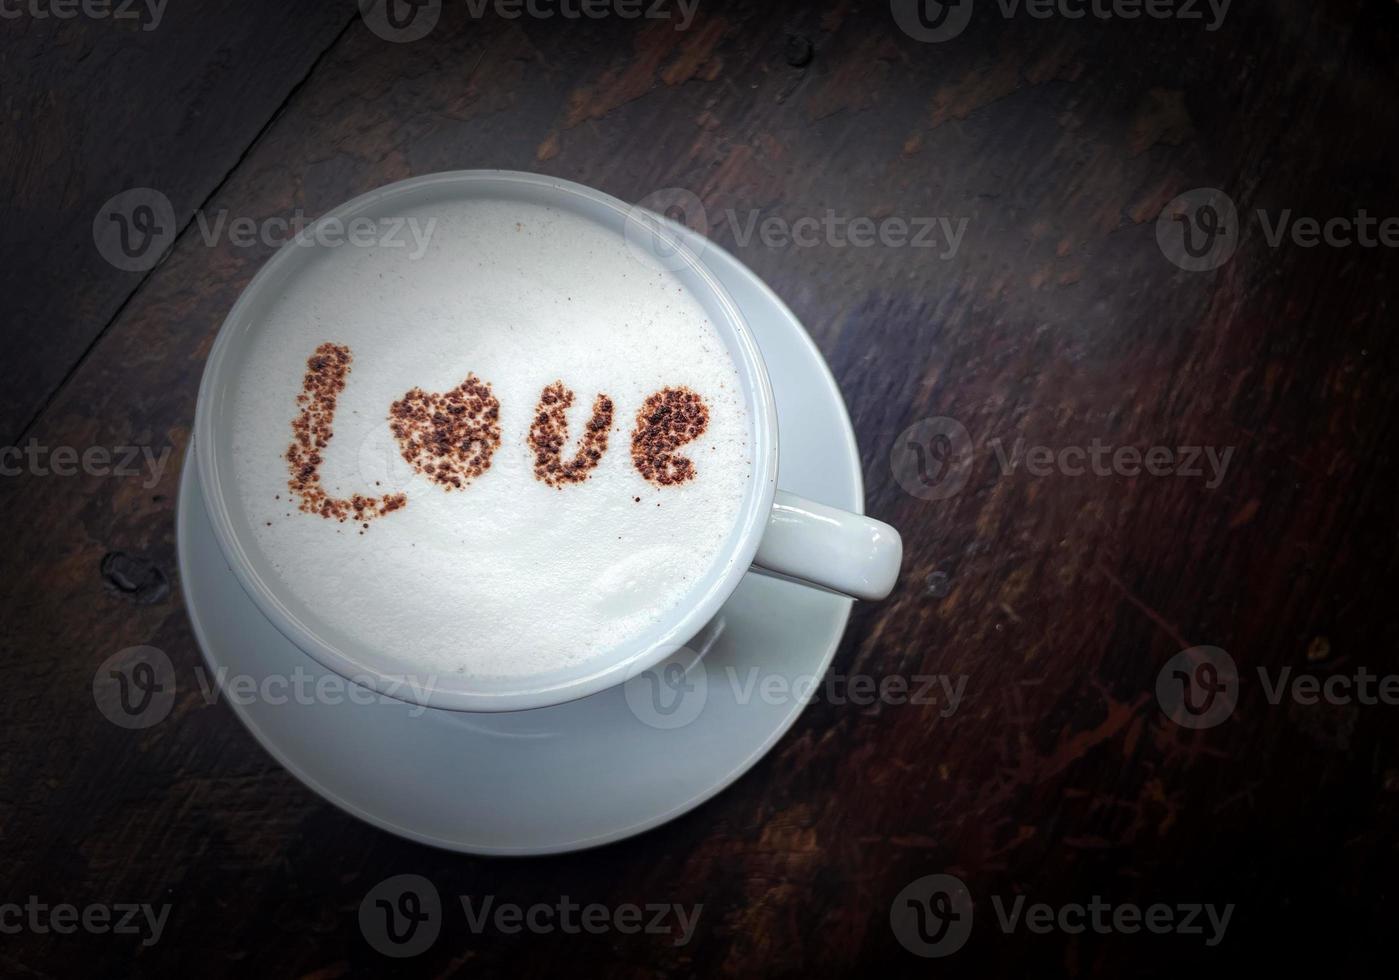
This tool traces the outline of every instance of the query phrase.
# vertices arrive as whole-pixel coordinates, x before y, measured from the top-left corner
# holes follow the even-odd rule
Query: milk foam
[[[576,215],[540,206],[486,201],[402,215],[435,224],[428,249],[345,246],[323,250],[285,290],[252,341],[233,409],[235,478],[251,537],[286,590],[312,612],[311,628],[372,648],[407,673],[517,677],[575,666],[639,636],[668,616],[725,553],[753,472],[750,419],[736,366],[700,304],[663,267],[643,263],[615,233]],[[487,471],[462,490],[445,491],[404,463],[386,417],[391,404],[413,388],[447,393],[470,373],[489,383],[500,403],[501,443]],[[323,342],[348,345],[354,358],[321,469],[322,485],[333,495],[405,493],[408,505],[363,527],[301,512],[288,489],[287,451],[307,358]],[[536,480],[527,437],[541,391],[558,379],[575,393],[563,457],[571,458],[598,392],[609,394],[617,407],[607,451],[585,482],[556,489]],[[702,395],[710,410],[706,433],[680,451],[694,461],[697,477],[684,485],[659,487],[645,481],[633,466],[630,443],[637,413],[647,396],[667,386],[685,386]]]

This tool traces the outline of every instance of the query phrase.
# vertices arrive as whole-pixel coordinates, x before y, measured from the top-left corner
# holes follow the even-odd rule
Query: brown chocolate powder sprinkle
[[[489,469],[493,455],[500,445],[499,403],[489,384],[470,374],[459,386],[445,394],[429,393],[415,387],[391,406],[389,417],[391,429],[398,440],[403,458],[416,469],[448,491],[460,489]]]
[[[661,486],[681,484],[695,477],[695,466],[691,460],[675,453],[676,449],[700,437],[707,430],[709,411],[701,396],[686,387],[668,387],[650,396],[637,415],[636,427],[632,439],[632,458],[637,470],[648,481]]]
[[[301,393],[295,398],[302,411],[292,423],[293,440],[285,455],[290,471],[289,490],[300,500],[299,510],[342,522],[351,518],[362,523],[400,509],[407,504],[406,495],[400,494],[372,497],[356,494],[348,498],[332,497],[320,483],[320,470],[324,451],[333,437],[333,421],[339,394],[344,390],[352,359],[349,347],[326,342],[320,345],[308,360]]]
[[[575,395],[560,380],[545,387],[541,394],[529,435],[529,444],[535,455],[534,469],[535,477],[548,485],[561,489],[566,485],[585,481],[606,451],[615,408],[610,396],[598,394],[593,405],[592,414],[579,441],[579,448],[571,460],[563,461],[561,452],[568,438],[567,409],[572,405]]]

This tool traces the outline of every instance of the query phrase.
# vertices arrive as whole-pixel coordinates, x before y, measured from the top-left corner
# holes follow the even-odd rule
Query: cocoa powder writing
[[[574,401],[574,393],[559,380],[545,388],[541,394],[529,435],[529,443],[535,454],[534,472],[537,479],[556,488],[586,480],[607,449],[614,408],[611,398],[604,394],[597,395],[593,405],[592,414],[584,429],[577,452],[567,461],[562,460],[562,451],[568,436],[567,410]]]
[[[633,462],[640,474],[650,482],[663,486],[679,484],[692,480],[696,473],[694,464],[689,458],[676,454],[677,449],[701,436],[707,428],[709,416],[708,407],[699,395],[686,387],[668,387],[648,397],[637,415],[631,450]]]
[[[419,471],[448,491],[462,488],[489,469],[493,454],[500,445],[499,404],[489,384],[470,374],[459,386],[445,394],[429,393],[415,387],[391,406],[389,417],[392,432],[398,440],[403,458]]]
[[[326,342],[320,345],[308,360],[301,392],[295,400],[302,409],[292,424],[293,440],[285,455],[290,471],[289,489],[299,500],[299,510],[342,522],[352,519],[368,528],[368,521],[400,509],[408,503],[405,494],[396,494],[374,497],[357,494],[344,498],[332,496],[322,487],[320,473],[324,452],[333,437],[333,423],[339,394],[344,390],[353,359],[349,347]]]
[[[472,374],[446,394],[429,393],[416,386],[391,405],[388,419],[404,460],[446,490],[462,489],[489,469],[494,453],[501,446],[500,405],[489,384]],[[334,435],[333,423],[339,395],[343,392],[353,359],[348,345],[322,343],[308,360],[302,390],[295,400],[302,410],[292,424],[293,440],[285,455],[291,474],[288,485],[302,511],[342,522],[353,520],[367,530],[371,520],[407,506],[406,494],[333,496],[322,486],[320,470],[326,449]],[[649,396],[637,414],[631,449],[633,463],[643,478],[661,487],[681,484],[696,478],[695,464],[676,450],[705,434],[710,412],[702,397],[687,387],[667,387]],[[555,488],[586,481],[607,450],[615,407],[609,395],[598,393],[572,458],[565,460],[562,452],[568,440],[567,412],[576,398],[560,379],[541,392],[528,436],[536,478]]]

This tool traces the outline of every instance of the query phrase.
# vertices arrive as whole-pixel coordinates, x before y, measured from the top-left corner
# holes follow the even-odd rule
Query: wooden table
[[[1356,696],[1354,678],[1395,673],[1399,261],[1362,219],[1396,217],[1398,7],[1380,0],[1238,2],[1221,25],[1185,20],[1009,16],[982,0],[960,37],[925,43],[899,27],[887,2],[796,4],[701,0],[688,30],[671,20],[476,18],[458,2],[422,40],[386,42],[348,4],[170,3],[160,22],[8,15],[0,22],[5,299],[3,445],[40,448],[0,484],[8,528],[2,568],[5,748],[0,823],[3,902],[169,904],[162,938],[21,928],[0,938],[0,971],[12,976],[454,974],[753,974],[1178,975],[1181,967],[1325,964],[1341,975],[1382,962],[1394,935],[1399,706]],[[960,706],[813,704],[769,756],[716,800],[643,837],[573,856],[515,861],[465,858],[397,840],[336,811],[271,761],[225,705],[205,701],[176,568],[173,505],[203,362],[224,314],[273,248],[204,237],[200,220],[311,217],[363,191],[413,174],[478,166],[543,171],[635,201],[660,188],[687,188],[703,202],[712,238],[748,262],[800,315],[839,379],[859,437],[870,512],[903,530],[906,573],[890,601],[859,606],[832,669],[839,676],[964,678]],[[703,904],[691,942],[654,934],[474,933],[457,913],[421,957],[392,962],[369,947],[356,922],[360,900],[385,877],[425,875],[442,894],[518,903]],[[1054,910],[1098,899],[1115,909],[1199,903],[1234,907],[1221,943],[1204,934],[1004,929],[996,912],[1021,897]],[[115,728],[94,705],[93,676],[106,657],[133,645],[154,645],[171,658],[181,689],[170,717],[144,731]],[[976,903],[971,939],[947,959],[920,959],[890,922],[904,887],[934,873],[957,876]],[[103,260],[91,230],[106,200],[140,186],[170,201],[173,246],[154,269],[127,272]],[[1230,716],[1211,729],[1180,724],[1163,709],[1184,649],[1226,650],[1239,671]],[[783,245],[781,230],[830,215],[888,232],[891,220],[965,229],[957,245],[860,244],[827,229]],[[173,450],[163,471],[65,476],[56,447]],[[1184,237],[1223,242],[1187,272]],[[1298,675],[1333,682],[1319,698]]]

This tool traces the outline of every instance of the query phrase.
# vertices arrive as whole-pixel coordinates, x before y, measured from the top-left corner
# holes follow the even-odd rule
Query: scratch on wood
[[[1170,637],[1172,638],[1180,649],[1186,649],[1193,645],[1184,639],[1180,632],[1153,609],[1131,592],[1116,576],[1100,563],[1096,563],[1095,568],[1103,574],[1123,595],[1129,602],[1137,608]]]

